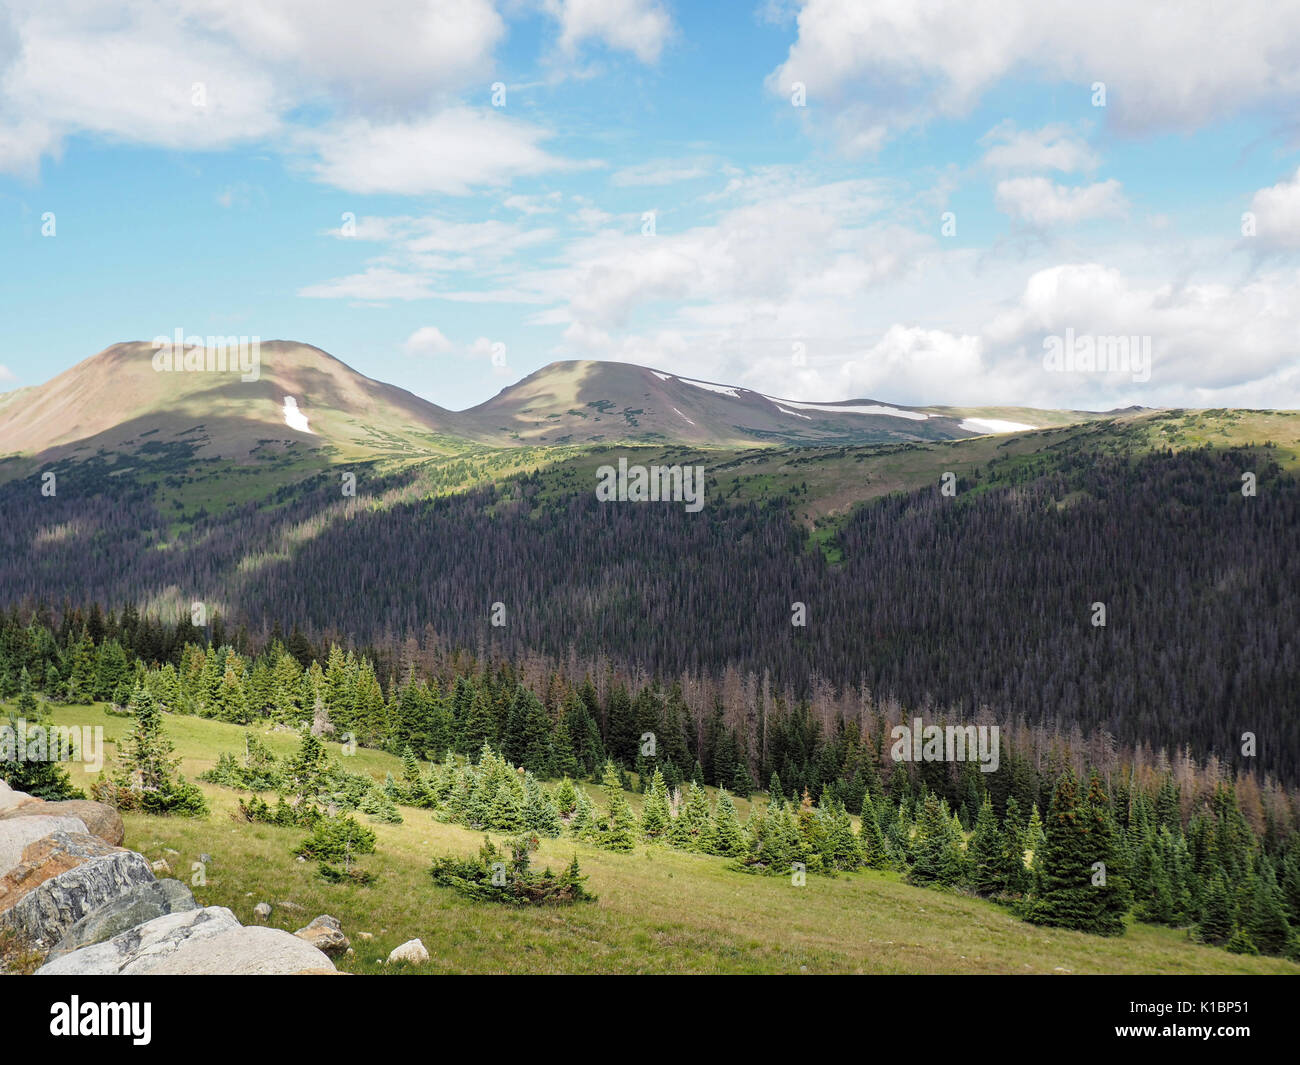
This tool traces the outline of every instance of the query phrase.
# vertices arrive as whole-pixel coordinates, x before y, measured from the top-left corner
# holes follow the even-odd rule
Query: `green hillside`
[[[782,878],[747,876],[727,868],[727,860],[641,845],[629,854],[615,854],[566,839],[544,840],[534,862],[558,870],[576,853],[598,903],[561,909],[518,910],[470,901],[433,884],[427,869],[435,854],[473,854],[483,834],[436,821],[429,811],[403,807],[403,825],[375,824],[379,852],[363,861],[380,879],[373,888],[329,885],[316,876],[315,866],[291,857],[305,831],[235,821],[238,793],[202,783],[213,812],[202,822],[128,814],[126,845],[169,865],[185,881],[200,854],[210,855],[206,885],[193,889],[201,904],[228,906],[245,923],[254,923],[253,907],[264,900],[274,907],[269,924],[292,931],[322,912],[338,917],[356,952],[340,960],[340,969],[356,973],[393,972],[381,962],[398,943],[421,937],[432,959],[420,972],[614,973],[1116,973],[1300,973],[1300,966],[1275,958],[1239,956],[1191,942],[1183,931],[1131,923],[1124,937],[1112,939],[1027,925],[996,905],[971,897],[911,887],[893,873],[862,872],[831,878],[811,875],[801,888]],[[215,763],[220,752],[242,750],[243,728],[195,717],[167,716],[166,727],[190,780]],[[108,740],[123,736],[131,723],[94,707],[56,707],[57,723],[103,725]],[[361,748],[346,764],[381,781],[387,772],[400,773],[399,759]],[[260,735],[278,756],[298,747],[293,732],[279,731]],[[743,820],[749,804],[737,801]]]

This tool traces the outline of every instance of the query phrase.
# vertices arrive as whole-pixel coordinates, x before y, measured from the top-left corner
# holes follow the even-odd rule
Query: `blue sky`
[[[13,0],[0,15],[0,299],[6,318],[0,388],[37,384],[114,342],[184,332],[294,339],[319,345],[363,372],[460,409],[556,358],[616,358],[797,399],[1056,405],[1300,406],[1300,162],[1294,117],[1300,88],[1300,11],[1245,1],[1226,27],[1209,14],[1163,5],[1035,3],[919,4],[840,0],[692,5],[650,0],[374,2],[360,25],[349,5],[301,0],[104,5]],[[1147,339],[1153,360],[1147,380],[1123,367],[1058,372],[1043,365],[1046,340],[1066,334]],[[504,106],[492,106],[495,82],[506,85]]]

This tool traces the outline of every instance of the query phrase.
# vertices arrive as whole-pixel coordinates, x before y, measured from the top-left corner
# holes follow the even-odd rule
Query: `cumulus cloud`
[[[1255,239],[1262,250],[1277,251],[1300,250],[1300,168],[1293,178],[1259,190],[1253,195],[1249,210],[1254,217]]]
[[[1114,179],[1079,187],[1065,187],[1040,176],[1004,180],[998,183],[995,192],[995,202],[999,210],[1017,220],[1037,228],[1074,224],[1089,220],[1123,215],[1126,205],[1120,183]]]
[[[880,340],[865,352],[846,361],[841,369],[840,380],[834,383],[838,394],[853,396],[893,396],[904,394],[915,396],[933,394],[936,381],[944,381],[945,388],[970,389],[987,371],[982,359],[983,341],[979,336],[955,335],[942,330],[896,324],[888,328]]]
[[[573,55],[585,41],[598,40],[611,49],[629,52],[644,64],[656,63],[673,32],[672,18],[657,0],[547,0],[546,9],[560,24],[559,46],[566,54]]]
[[[115,11],[104,5],[19,0],[6,8],[12,45],[0,76],[0,170],[33,174],[43,153],[57,153],[66,137],[83,131],[116,141],[190,149],[221,149],[248,139],[267,137],[280,129],[281,96],[271,73],[249,58],[238,42],[225,35],[205,32],[151,4],[137,3]]]
[[[447,353],[453,349],[454,345],[436,326],[424,326],[414,331],[403,344],[403,350],[407,355],[419,357],[431,357]]]
[[[365,273],[305,290],[304,295],[368,299],[426,298],[536,308],[523,322],[554,331],[547,358],[620,359],[806,402],[858,398],[913,404],[1009,404],[1106,409],[1125,405],[1300,406],[1294,339],[1300,332],[1300,272],[1258,270],[1243,284],[1228,241],[1171,249],[1142,240],[1098,246],[1096,257],[1062,263],[1052,245],[1034,248],[1032,261],[982,253],[900,225],[898,189],[878,180],[815,181],[802,171],[776,167],[734,176],[709,204],[714,214],[680,230],[671,211],[660,216],[655,237],[641,236],[638,214],[608,215],[584,198],[580,207],[600,214],[591,230],[543,226],[546,216],[470,224],[439,218],[359,219],[357,233],[384,237],[378,254]],[[1031,225],[1062,224],[1122,209],[1117,182],[1066,189],[1041,176],[1003,191],[1005,204]],[[1066,336],[1137,337],[1152,353],[1150,380],[1134,380],[1134,373],[1054,372],[1044,366],[1044,338]],[[492,350],[486,339],[465,353],[486,358]],[[807,358],[793,361],[796,343]],[[1196,283],[1167,279],[1196,275]]]
[[[1007,404],[1101,410],[1136,404],[1151,406],[1235,406],[1288,408],[1300,407],[1300,364],[1294,356],[1294,338],[1300,328],[1300,272],[1277,272],[1238,286],[1224,281],[1185,285],[1140,281],[1099,263],[1061,264],[1032,272],[1011,304],[962,329],[896,321],[872,342],[855,348],[825,337],[818,346],[829,356],[792,371],[788,352],[769,346],[769,355],[756,359],[747,386],[773,394],[806,400],[864,398],[918,404]],[[1078,347],[1088,341],[1097,351],[1122,350],[1132,354],[1128,364],[1058,370],[1045,359],[1050,349],[1069,340]],[[1136,359],[1149,351],[1149,380]]]
[[[1222,12],[1211,5],[1183,5],[1174,24],[1163,5],[1132,4],[1126,0],[1099,0],[1082,6],[1069,0],[940,0],[922,5],[903,0],[866,4],[853,0],[805,0],[797,17],[798,35],[783,63],[768,77],[769,90],[786,97],[794,81],[806,83],[810,103],[826,104],[840,141],[849,147],[877,144],[885,135],[935,118],[967,114],[996,83],[1015,75],[1074,86],[1085,100],[1094,82],[1107,84],[1107,117],[1125,131],[1191,130],[1251,108],[1269,107],[1285,113],[1300,95],[1300,7],[1263,0],[1242,0],[1234,6],[1228,33]]]
[[[521,121],[483,115],[456,104],[456,93],[483,82],[506,26],[490,0],[379,0],[367,7],[360,33],[355,8],[338,0],[179,0],[163,5],[137,0],[110,4],[96,0],[13,0],[0,15],[0,169],[32,177],[44,156],[58,156],[66,139],[81,134],[141,146],[210,151],[258,142],[307,156],[314,173],[329,183],[355,192],[462,192],[476,185],[502,185],[520,175],[552,171],[559,163],[537,145],[548,134]],[[468,161],[457,175],[457,155]]]

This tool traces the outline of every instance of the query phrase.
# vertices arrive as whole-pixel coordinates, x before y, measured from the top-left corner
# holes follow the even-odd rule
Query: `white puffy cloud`
[[[896,324],[888,328],[880,340],[865,352],[849,359],[843,364],[839,381],[835,383],[836,393],[856,397],[911,395],[917,396],[934,393],[936,382],[943,381],[945,389],[968,389],[987,371],[982,360],[983,342],[979,336],[955,335],[942,330]]]
[[[943,0],[919,5],[911,0],[805,0],[797,17],[798,35],[785,60],[768,78],[769,89],[784,97],[795,80],[806,84],[810,103],[824,104],[832,112],[839,139],[848,146],[878,143],[886,129],[892,132],[940,116],[965,115],[998,81],[1021,75],[1075,87],[1086,100],[1095,81],[1107,85],[1107,116],[1125,131],[1191,130],[1251,108],[1270,107],[1284,115],[1300,95],[1300,6],[1263,0],[1239,0],[1228,15],[1213,5],[1180,5],[1175,19],[1165,5],[1102,0],[1080,5],[1072,0]]]
[[[403,349],[406,354],[418,357],[430,357],[444,354],[452,350],[454,346],[450,340],[435,326],[424,326],[414,331],[403,344]]]
[[[224,150],[240,144],[273,142],[277,150],[320,152],[313,167],[323,179],[352,191],[456,191],[555,168],[555,163],[537,144],[547,134],[520,121],[491,121],[455,104],[455,93],[486,82],[506,26],[490,0],[377,0],[362,11],[342,0],[173,0],[165,5],[139,0],[13,0],[0,13],[0,172],[34,175],[43,156],[57,156],[69,136],[88,135],[136,145],[191,150]],[[458,180],[449,157],[464,152],[470,167]],[[430,140],[438,135],[449,138],[439,151]],[[385,184],[381,170],[392,167],[395,177]],[[432,155],[422,167],[412,154]],[[405,138],[418,147],[403,151]]]
[[[1279,251],[1300,250],[1300,168],[1293,178],[1259,190],[1253,195],[1249,210],[1255,217],[1255,239],[1263,250]]]
[[[424,109],[433,95],[483,80],[494,47],[504,38],[506,26],[490,0],[371,0],[363,9],[342,0],[192,0],[179,6],[182,17],[213,35],[239,42],[242,51],[282,78],[298,83],[307,93],[324,92],[363,110]]]
[[[84,131],[117,141],[191,149],[224,148],[247,139],[265,137],[279,130],[282,101],[272,74],[251,61],[237,41],[200,31],[153,4],[135,3],[114,10],[105,5],[17,0],[0,17],[7,18],[12,43],[0,72],[0,170],[34,173],[42,153],[56,153],[67,135]]]
[[[546,8],[558,22],[560,31],[559,44],[563,51],[572,56],[586,40],[599,40],[609,48],[629,52],[643,63],[654,64],[674,31],[671,17],[657,0],[547,0]]]
[[[1300,404],[1300,369],[1294,357],[1294,339],[1300,329],[1300,273],[1275,272],[1238,285],[1223,280],[1183,284],[1138,281],[1100,263],[1061,264],[1031,274],[1017,303],[989,320],[981,331],[1000,388],[1017,379],[1020,391],[1056,405],[1109,407],[1131,403],[1172,406],[1243,405],[1262,407],[1291,407]],[[1127,337],[1150,346],[1152,360],[1150,380],[1142,384],[1124,372],[1055,372],[1044,369],[1045,337]]]
[[[1113,179],[1078,187],[1061,186],[1044,177],[1025,177],[1005,180],[998,183],[995,192],[995,201],[998,209],[1015,219],[1037,228],[1044,228],[1060,224],[1069,225],[1093,219],[1123,215],[1126,205],[1119,182]]]

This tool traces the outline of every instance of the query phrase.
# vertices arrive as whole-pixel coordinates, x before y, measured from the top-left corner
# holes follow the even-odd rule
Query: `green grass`
[[[1134,924],[1123,938],[1109,939],[1027,925],[993,904],[978,899],[912,887],[892,873],[867,872],[830,878],[812,876],[799,888],[787,879],[746,875],[728,868],[726,860],[643,846],[628,854],[609,853],[565,839],[543,841],[535,862],[558,871],[576,852],[598,902],[564,908],[522,911],[468,900],[433,883],[427,870],[432,857],[441,853],[474,854],[483,834],[437,822],[429,811],[403,807],[404,825],[375,825],[379,852],[361,863],[380,878],[373,888],[329,885],[317,877],[315,864],[298,862],[290,853],[306,832],[232,820],[240,795],[203,783],[213,813],[202,822],[128,814],[126,844],[153,859],[166,858],[177,876],[188,881],[200,853],[212,856],[204,885],[193,888],[201,904],[228,906],[243,922],[254,923],[253,906],[265,900],[275,907],[269,924],[292,931],[324,912],[339,918],[356,951],[338,966],[353,973],[391,973],[382,961],[395,946],[411,938],[422,938],[432,958],[419,972],[638,973],[1300,973],[1300,966],[1279,959],[1237,956],[1191,942],[1182,931]],[[168,716],[167,728],[190,779],[214,763],[221,750],[242,751],[243,728],[198,718]],[[103,725],[106,739],[122,737],[131,722],[104,714],[102,707],[62,707],[54,712],[58,723]],[[400,769],[397,758],[362,748],[344,764],[378,778]],[[297,749],[293,733],[257,731],[278,756]],[[749,804],[737,802],[743,819]]]

